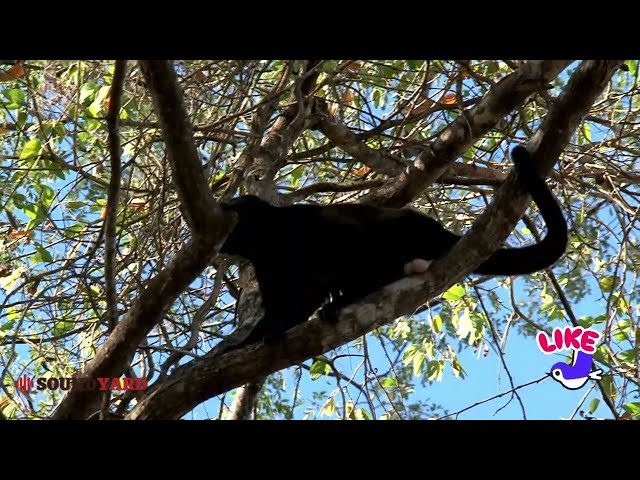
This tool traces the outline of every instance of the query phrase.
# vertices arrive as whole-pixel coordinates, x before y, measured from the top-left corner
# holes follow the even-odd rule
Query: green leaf
[[[397,383],[396,379],[391,377],[386,377],[382,382],[382,386],[386,388],[393,388],[397,387]]]
[[[458,328],[455,334],[461,339],[465,339],[468,335],[474,331],[474,325],[470,317],[468,309],[464,309],[464,311],[459,315],[458,320]]]
[[[380,108],[384,106],[384,92],[381,88],[374,87],[372,90],[372,96],[375,108]]]
[[[56,323],[53,328],[53,332],[54,336],[62,335],[63,334],[73,329],[74,325],[75,325],[74,322],[66,321],[63,320]]]
[[[369,413],[366,409],[360,408],[355,411],[355,416],[357,420],[371,420],[371,417]]]
[[[98,117],[104,109],[105,105],[105,101],[110,91],[110,86],[102,86],[98,92],[95,99],[92,103],[88,108],[89,111],[94,117]]]
[[[31,257],[31,260],[38,263],[43,262],[49,263],[53,262],[53,258],[49,252],[49,251],[38,245],[37,247],[36,245],[36,254]]]
[[[346,403],[345,408],[345,417],[354,420],[356,419],[354,411],[355,406],[353,401],[351,400],[350,400]]]
[[[640,402],[630,402],[623,405],[623,409],[631,414],[635,417],[640,417]]]
[[[31,231],[34,229],[43,222],[43,218],[36,215],[36,216],[27,223],[26,228],[27,231]]]
[[[86,205],[84,202],[78,201],[69,201],[67,202],[66,203],[66,207],[69,209],[76,210],[85,206]]]
[[[418,350],[418,346],[414,344],[410,344],[407,348],[403,356],[403,366],[408,366],[413,360]]]
[[[590,402],[588,410],[590,412],[589,413],[593,415],[598,407],[601,399],[595,398]]]
[[[637,358],[638,352],[636,348],[632,348],[618,353],[616,356],[621,361],[629,363],[634,364]]]
[[[589,142],[593,141],[592,140],[592,135],[591,128],[589,124],[585,122],[583,125],[583,132],[585,139]]]
[[[73,225],[64,230],[64,236],[68,238],[75,238],[83,232],[85,227],[81,224],[77,223]]]
[[[605,292],[611,292],[617,282],[617,278],[615,276],[611,275],[612,276],[605,277],[600,280],[600,286],[604,293]]]
[[[12,306],[9,306],[7,309],[7,317],[9,321],[9,323],[14,323],[21,317],[20,310]]]
[[[50,207],[53,202],[55,196],[55,192],[49,186],[45,185],[35,184],[35,188],[40,195],[39,201],[43,204],[46,211]]]
[[[615,401],[618,396],[618,393],[613,382],[613,376],[604,376],[600,382],[602,386],[604,394],[608,395]]]
[[[419,70],[422,66],[424,62],[424,60],[407,60],[406,62],[408,66],[411,70]]]
[[[291,180],[292,186],[297,187],[301,178],[303,173],[303,169],[301,168],[294,168],[291,173]]]
[[[100,87],[94,82],[87,82],[81,87],[80,96],[79,100],[81,103],[88,98],[93,96],[95,93]]]
[[[466,292],[463,286],[459,284],[454,284],[448,291],[443,294],[443,298],[449,301],[457,301],[461,300],[464,296]]]
[[[321,377],[321,376],[330,373],[330,366],[325,362],[321,360],[315,360],[310,369],[311,379],[314,381]]]
[[[433,319],[433,325],[434,331],[439,334],[442,330],[443,324],[442,319],[440,315],[436,315]]]
[[[35,219],[37,216],[38,208],[36,205],[32,204],[25,204],[22,208],[22,209],[26,216],[27,216],[31,219]]]
[[[39,139],[36,138],[29,141],[24,147],[21,153],[19,158],[20,160],[27,159],[34,159],[41,153],[42,149],[42,145]]]
[[[26,105],[26,95],[22,90],[18,89],[9,89],[3,91],[4,96],[10,101],[6,105],[5,103],[5,108],[9,110],[15,110],[20,108]]]
[[[432,360],[427,364],[427,370],[428,380],[441,380],[443,371],[443,366],[444,366],[442,361]]]
[[[413,358],[413,372],[415,376],[419,376],[422,371],[423,366],[426,356],[427,355],[423,352],[416,352],[415,356]]]
[[[466,372],[460,363],[457,357],[458,356],[454,356],[451,361],[452,370],[455,377],[465,378]]]

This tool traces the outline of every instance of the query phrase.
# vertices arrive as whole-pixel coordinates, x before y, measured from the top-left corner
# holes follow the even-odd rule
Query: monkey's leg
[[[326,294],[322,288],[312,282],[302,283],[294,287],[288,285],[286,291],[279,288],[267,288],[263,296],[263,306],[265,313],[263,317],[256,325],[250,334],[239,346],[261,341],[270,344],[277,343],[286,331],[301,323],[308,320],[315,310],[319,308]],[[282,286],[283,282],[276,285]]]

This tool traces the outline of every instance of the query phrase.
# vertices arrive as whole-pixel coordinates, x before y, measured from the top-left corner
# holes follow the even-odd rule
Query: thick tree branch
[[[249,419],[250,415],[256,404],[258,396],[265,382],[266,376],[260,380],[246,384],[241,387],[236,391],[236,395],[232,404],[228,416],[224,419],[229,420],[242,420]]]
[[[202,163],[193,140],[193,132],[183,100],[181,90],[172,63],[168,61],[140,61],[139,64],[150,92],[157,117],[161,127],[174,182],[179,197],[183,215],[193,234],[216,234],[224,224],[222,211],[212,196],[203,171]]]
[[[128,367],[139,344],[164,315],[178,297],[208,265],[216,254],[216,247],[225,237],[232,224],[232,219],[222,211],[212,197],[207,185],[191,135],[191,130],[175,73],[170,63],[161,61],[141,62],[156,108],[156,112],[162,128],[174,181],[181,201],[181,206],[192,227],[192,238],[176,255],[169,264],[148,282],[122,321],[116,327],[94,358],[84,369],[82,376],[95,378],[100,377],[118,377]],[[54,414],[53,419],[80,419],[87,418],[99,409],[100,391],[84,391],[71,389]]]
[[[203,401],[250,381],[256,381],[267,375],[335,348],[359,337],[403,314],[411,314],[425,301],[435,297],[462,279],[502,244],[524,212],[529,199],[527,194],[522,192],[516,179],[516,173],[512,172],[497,193],[492,203],[463,238],[445,258],[433,262],[426,274],[401,280],[344,309],[336,326],[328,325],[315,317],[289,331],[284,340],[276,346],[254,345],[224,354],[207,356],[192,361],[178,368],[163,385],[151,388],[148,395],[127,416],[132,419],[155,418],[179,418]],[[555,107],[544,120],[540,132],[530,144],[529,148],[542,173],[549,171],[580,121],[603,90],[617,66],[617,61],[586,61],[576,70]]]
[[[109,187],[105,216],[105,287],[109,332],[113,331],[117,323],[116,263],[116,227],[122,170],[121,163],[121,151],[119,127],[119,118],[122,101],[122,97],[126,66],[126,60],[117,60],[115,64],[114,73],[110,97],[109,109],[107,115],[108,135],[111,167]]]
[[[398,176],[394,181],[370,194],[365,201],[376,205],[394,207],[402,207],[411,201],[445,172],[451,162],[470,148],[474,142],[485,134],[530,95],[538,91],[546,89],[546,85],[568,66],[570,61],[559,60],[529,61],[496,84],[476,106],[465,112],[440,134],[438,138],[422,153],[412,168]]]
[[[381,150],[371,148],[362,140],[347,126],[337,118],[330,115],[324,102],[316,102],[318,119],[316,126],[331,142],[341,149],[349,154],[357,161],[363,163],[375,171],[387,175],[394,176],[402,172],[404,165],[391,157]]]

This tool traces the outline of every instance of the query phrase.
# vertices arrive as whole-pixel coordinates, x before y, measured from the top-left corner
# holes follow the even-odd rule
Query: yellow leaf
[[[7,292],[13,290],[15,286],[21,277],[22,273],[27,269],[23,267],[13,270],[12,274],[6,277],[0,278],[0,289],[4,289]]]
[[[334,398],[330,397],[321,409],[320,414],[326,416],[332,416],[335,412],[335,407]]]

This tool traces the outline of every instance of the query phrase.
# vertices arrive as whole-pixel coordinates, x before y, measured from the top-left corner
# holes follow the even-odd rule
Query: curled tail
[[[568,240],[567,225],[560,206],[533,164],[529,153],[525,147],[518,145],[511,150],[511,157],[517,170],[519,180],[538,207],[547,226],[546,236],[538,243],[533,245],[519,248],[502,248],[497,251],[473,272],[477,274],[498,275],[510,275],[529,274],[546,268],[554,264],[565,253]]]

